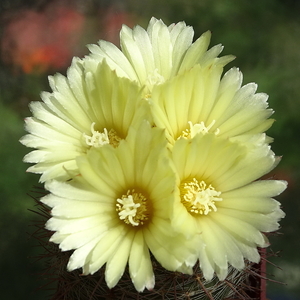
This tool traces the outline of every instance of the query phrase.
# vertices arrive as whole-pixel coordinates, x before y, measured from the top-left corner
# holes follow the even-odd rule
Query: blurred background
[[[26,299],[37,300],[48,299],[47,292],[39,288],[43,283],[37,274],[43,272],[44,262],[36,257],[43,251],[37,239],[30,237],[36,229],[34,225],[40,216],[29,209],[36,210],[31,191],[38,185],[39,176],[25,173],[27,166],[22,161],[22,157],[29,151],[17,141],[25,133],[23,127],[23,118],[31,115],[28,106],[28,102],[40,100],[40,91],[49,90],[47,76],[59,72],[65,74],[73,56],[82,57],[89,53],[84,45],[103,39],[119,44],[119,31],[123,23],[132,27],[135,23],[146,27],[152,15],[162,19],[167,24],[184,20],[189,25],[194,27],[196,38],[208,29],[213,32],[211,45],[222,43],[225,47],[222,54],[233,54],[237,57],[226,69],[236,66],[244,73],[244,84],[255,81],[258,85],[260,92],[269,93],[269,104],[275,111],[274,117],[276,121],[268,134],[276,139],[272,146],[277,155],[282,155],[283,159],[271,176],[289,181],[289,188],[279,199],[287,216],[281,223],[280,234],[270,237],[272,252],[277,255],[269,258],[272,264],[268,264],[268,277],[285,284],[268,282],[268,298],[272,300],[293,300],[300,299],[300,260],[299,256],[300,242],[300,204],[299,199],[300,187],[297,183],[300,176],[299,146],[300,118],[300,0],[150,0],[72,0],[68,1],[30,0],[1,0],[0,7],[0,157],[1,161],[0,184],[0,268],[1,272],[0,287],[1,299],[9,300]]]

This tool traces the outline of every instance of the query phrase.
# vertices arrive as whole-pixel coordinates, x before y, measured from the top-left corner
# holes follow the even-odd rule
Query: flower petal
[[[133,241],[129,259],[129,270],[130,276],[135,287],[137,291],[142,292],[146,288],[149,290],[153,289],[155,281],[152,266],[151,260],[147,244],[145,242],[142,230],[136,233]]]
[[[128,261],[129,256],[131,252],[132,243],[134,240],[134,232],[129,230],[125,236],[123,238],[118,247],[113,255],[111,255],[106,264],[105,277],[106,282],[109,288],[113,288],[116,285],[123,274],[125,269],[125,267]]]

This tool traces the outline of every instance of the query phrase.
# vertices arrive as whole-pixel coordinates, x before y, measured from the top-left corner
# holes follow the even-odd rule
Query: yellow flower
[[[173,230],[170,219],[172,208],[174,201],[173,192],[175,188],[175,175],[171,166],[163,131],[156,128],[152,128],[143,121],[139,129],[131,128],[127,140],[121,141],[118,147],[114,148],[107,145],[102,147],[101,152],[98,147],[91,149],[88,154],[77,159],[81,175],[68,183],[53,181],[45,184],[52,194],[44,197],[41,201],[52,207],[52,217],[46,225],[49,230],[55,231],[50,241],[60,244],[61,251],[75,250],[70,258],[68,265],[69,272],[81,267],[84,274],[94,274],[106,263],[105,277],[108,287],[111,288],[116,285],[123,273],[128,262],[130,275],[135,288],[139,291],[143,291],[145,287],[151,290],[154,286],[154,277],[149,250],[161,265],[168,270],[190,273],[197,257],[188,243],[182,248],[178,247],[186,241],[184,237]]]
[[[216,45],[207,51],[211,35],[210,31],[205,33],[193,43],[194,32],[192,27],[188,26],[183,22],[166,26],[162,21],[151,17],[147,30],[137,26],[131,29],[124,25],[120,33],[120,38],[121,50],[111,43],[101,40],[98,45],[89,45],[89,49],[92,53],[87,58],[90,62],[90,68],[93,68],[94,63],[105,59],[111,68],[115,70],[119,76],[125,77],[137,82],[142,86],[146,86],[146,94],[152,91],[153,86],[161,84],[180,73],[190,69],[197,64],[206,66],[212,65],[217,62],[223,66],[235,58],[232,56],[217,57],[223,49],[222,45]]]
[[[257,85],[253,83],[241,87],[242,81],[242,73],[236,68],[231,69],[221,78],[223,70],[223,64],[216,62],[213,66],[205,67],[198,65],[182,74],[159,86],[153,87],[152,96],[149,100],[155,125],[161,128],[166,128],[166,134],[169,141],[172,145],[179,137],[192,138],[199,133],[205,134],[209,132],[223,138],[235,138],[235,140],[244,139],[242,136],[247,135],[248,139],[252,136],[263,132],[271,126],[274,120],[267,118],[274,112],[268,106],[267,100],[268,96],[263,93],[256,93]]]
[[[257,247],[268,247],[268,241],[263,232],[270,232],[278,229],[278,222],[284,215],[278,202],[271,198],[282,192],[286,187],[286,182],[274,180],[256,180],[276,166],[277,161],[269,146],[265,143],[258,147],[247,148],[237,143],[233,143],[226,139],[221,138],[212,133],[203,135],[198,135],[192,140],[182,138],[175,142],[172,152],[173,161],[178,174],[177,183],[177,193],[181,201],[180,205],[174,205],[174,215],[171,221],[174,227],[181,230],[188,238],[194,239],[195,246],[199,249],[198,257],[201,268],[206,279],[211,280],[215,271],[220,280],[225,279],[228,272],[228,263],[239,270],[244,267],[244,258],[257,263],[260,258]]]
[[[266,94],[256,92],[257,86],[253,82],[242,87],[242,73],[234,67],[222,76],[224,66],[232,60],[232,56],[218,57],[223,47],[218,45],[208,50],[210,32],[205,33],[193,43],[193,29],[182,22],[167,26],[160,20],[152,18],[146,31],[138,25],[133,29],[123,26],[121,33],[121,50],[105,40],[89,47],[91,53],[83,59],[74,58],[66,77],[60,74],[50,77],[51,93],[42,93],[42,102],[31,103],[32,117],[26,119],[26,129],[29,133],[21,139],[22,144],[35,149],[24,157],[24,161],[35,164],[28,171],[41,174],[41,180],[50,193],[41,200],[52,209],[52,216],[45,226],[54,233],[50,240],[58,244],[62,251],[74,250],[66,268],[71,271],[82,267],[83,274],[93,274],[105,265],[105,279],[109,288],[114,287],[122,276],[127,264],[132,281],[137,291],[153,288],[155,283],[150,254],[167,270],[191,274],[197,259],[206,279],[211,280],[215,272],[220,280],[226,279],[229,264],[239,270],[245,267],[244,260],[258,262],[260,258],[256,247],[266,247],[268,242],[264,233],[277,230],[279,221],[284,215],[278,202],[272,198],[286,189],[286,182],[275,180],[257,180],[274,168],[278,161],[269,146],[270,139],[264,133],[272,124],[273,120],[269,118],[273,112],[268,106]]]
[[[50,77],[50,82],[53,93],[42,93],[43,102],[34,102],[29,105],[34,116],[26,119],[26,130],[30,133],[21,139],[22,144],[36,149],[25,156],[24,161],[35,164],[28,169],[29,172],[42,174],[40,181],[46,181],[54,178],[64,180],[78,174],[78,168],[75,160],[77,156],[85,155],[90,148],[99,147],[108,144],[116,147],[121,139],[126,137],[129,127],[135,122],[140,122],[136,119],[148,119],[150,115],[145,104],[140,101],[140,88],[125,78],[121,78],[104,63],[96,64],[94,73],[87,71],[84,60],[74,59],[66,77],[60,74]]]

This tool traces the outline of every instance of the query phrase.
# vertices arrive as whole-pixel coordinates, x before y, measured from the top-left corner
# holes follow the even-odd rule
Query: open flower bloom
[[[154,288],[154,277],[149,250],[161,265],[168,270],[190,273],[196,260],[196,256],[191,247],[192,243],[185,242],[185,237],[174,231],[171,225],[170,217],[174,201],[173,192],[175,188],[175,175],[171,166],[163,130],[152,128],[144,122],[138,130],[131,129],[127,140],[122,140],[117,148],[107,145],[102,147],[101,151],[97,148],[91,149],[88,154],[77,158],[80,175],[67,184],[56,181],[47,182],[46,186],[52,194],[44,197],[41,201],[52,207],[52,217],[46,225],[49,230],[56,231],[51,237],[51,241],[60,244],[61,250],[65,251],[75,249],[68,263],[68,270],[82,268],[84,274],[93,274],[106,264],[105,277],[109,289],[115,286],[121,277],[128,261],[130,276],[135,287],[138,291]],[[184,244],[184,248],[179,247]]]
[[[230,138],[234,137],[236,141],[242,136],[246,135],[250,138],[254,135],[265,131],[271,126],[274,120],[268,118],[273,112],[272,108],[268,110],[267,95],[263,93],[256,93],[257,85],[253,83],[241,87],[242,81],[242,73],[236,68],[231,69],[221,78],[223,70],[223,64],[217,62],[213,65],[208,67],[197,65],[193,68],[165,83],[165,84],[153,87],[152,96],[149,100],[155,125],[162,128],[166,128],[166,134],[169,142],[173,144],[179,137],[192,138],[199,133],[205,134],[209,132],[223,138]]]
[[[22,144],[36,149],[25,156],[24,161],[35,164],[28,169],[29,172],[40,173],[42,182],[53,178],[62,180],[66,180],[78,173],[78,168],[75,160],[77,156],[85,155],[90,148],[100,148],[107,143],[116,147],[121,139],[126,138],[130,126],[135,122],[139,123],[138,119],[148,119],[150,115],[145,104],[140,99],[140,88],[125,78],[118,77],[115,72],[111,70],[105,62],[96,65],[93,73],[87,70],[84,65],[84,61],[74,59],[66,77],[60,74],[50,77],[50,82],[53,93],[44,92],[42,96],[43,102],[33,102],[30,107],[34,117],[26,118],[26,130],[30,133],[21,139]]]
[[[232,60],[232,56],[217,57],[223,49],[220,44],[207,51],[211,33],[205,33],[193,44],[193,29],[182,22],[167,27],[162,21],[151,18],[147,31],[138,26],[132,30],[124,26],[121,32],[121,44],[123,52],[111,43],[100,41],[98,46],[90,46],[91,54],[83,59],[74,59],[66,77],[59,74],[49,78],[53,93],[42,93],[42,102],[33,102],[30,107],[34,117],[26,118],[26,129],[29,133],[20,140],[24,145],[36,149],[25,156],[24,161],[33,164],[27,171],[40,174],[42,182],[53,179],[66,180],[77,174],[78,170],[75,158],[86,153],[92,147],[100,147],[108,143],[117,146],[120,140],[126,138],[130,125],[145,119],[149,120],[155,119],[153,125],[166,129],[166,137],[172,145],[179,136],[192,137],[199,132],[213,132],[228,137],[261,132],[271,125],[272,120],[265,120],[273,112],[267,109],[266,97],[263,93],[255,95],[255,85],[250,85],[240,89],[242,75],[236,69],[225,75],[220,84],[220,78],[225,64]]]
[[[113,44],[105,41],[100,40],[98,45],[89,45],[89,49],[92,53],[86,59],[90,61],[90,67],[93,68],[94,61],[100,61],[105,59],[111,68],[115,70],[119,76],[125,77],[137,82],[146,88],[145,93],[151,93],[153,87],[162,83],[182,72],[191,68],[197,64],[204,66],[210,66],[217,62],[223,66],[235,58],[232,56],[224,56],[220,58],[217,57],[223,49],[223,45],[216,45],[207,51],[209,44],[211,35],[210,31],[205,33],[193,43],[194,32],[192,27],[187,25],[183,22],[166,26],[162,21],[151,17],[147,30],[143,29],[140,25],[130,29],[124,24],[120,33],[120,38],[121,50]]]
[[[174,228],[181,228],[182,232],[189,238],[193,238],[199,250],[199,262],[205,278],[211,280],[215,271],[220,280],[225,279],[228,271],[228,263],[241,270],[244,266],[244,258],[257,263],[260,258],[257,247],[268,247],[268,241],[263,232],[270,232],[278,229],[278,222],[284,215],[278,202],[271,198],[282,192],[286,187],[286,182],[274,180],[256,180],[268,172],[277,165],[277,160],[265,142],[261,147],[248,148],[219,137],[212,133],[200,134],[191,140],[182,138],[177,141],[172,150],[173,161],[178,174],[177,183],[177,189],[181,204],[174,205],[174,215],[172,219]]]

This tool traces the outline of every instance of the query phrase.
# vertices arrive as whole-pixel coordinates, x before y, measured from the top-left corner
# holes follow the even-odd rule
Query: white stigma
[[[137,212],[137,208],[140,207],[140,204],[133,201],[133,196],[131,195],[126,196],[128,197],[122,197],[122,199],[117,199],[117,202],[121,204],[122,206],[123,207],[116,205],[118,206],[120,210],[119,213],[118,213],[121,220],[128,220],[128,222],[134,226],[138,226],[140,224],[136,222],[135,222],[133,218],[136,216]]]
[[[91,131],[92,135],[90,136],[84,133],[84,137],[87,145],[90,146],[96,147],[97,148],[110,143],[110,142],[107,129],[105,128],[104,127],[104,132],[102,133],[99,132],[94,129],[95,123],[94,121],[91,125]]]
[[[116,209],[118,213],[120,220],[122,220],[127,224],[131,224],[129,225],[136,226],[143,225],[145,220],[146,222],[148,219],[149,214],[147,212],[146,200],[148,200],[140,193],[136,193],[133,189],[132,191],[128,190],[126,195],[122,195],[122,197],[117,199]]]
[[[163,83],[165,82],[165,78],[160,74],[158,72],[158,68],[154,69],[152,73],[149,73],[146,79],[145,85],[146,85],[150,92],[151,92],[154,85],[158,85]]]
[[[222,201],[223,199],[219,197],[222,193],[217,191],[210,185],[208,187],[204,181],[199,182],[194,177],[193,180],[189,182],[185,182],[181,187],[181,196],[184,204],[190,212],[198,214],[202,214],[206,215],[212,211],[217,211],[217,207],[215,205],[215,201]]]

